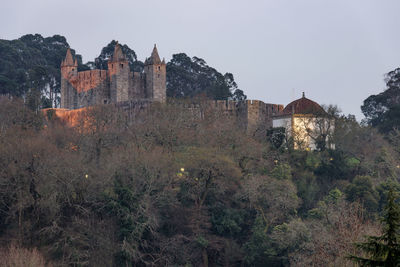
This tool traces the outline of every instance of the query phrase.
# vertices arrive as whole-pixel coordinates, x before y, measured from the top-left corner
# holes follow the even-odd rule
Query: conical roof
[[[121,47],[118,42],[117,42],[115,46],[112,58],[112,61],[125,61],[127,60],[124,53],[123,52]]]
[[[156,45],[155,43],[151,56],[147,59],[145,63],[150,65],[151,64],[161,64],[161,62],[158,52]]]
[[[74,66],[74,62],[72,54],[70,48],[68,48],[67,51],[66,56],[62,64],[65,66]]]
[[[326,113],[322,107],[317,103],[305,97],[305,96],[304,92],[302,98],[296,100],[288,104],[279,115],[300,114],[325,115]]]

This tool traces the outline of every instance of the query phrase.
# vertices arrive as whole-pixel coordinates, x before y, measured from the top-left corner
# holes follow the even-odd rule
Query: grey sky
[[[384,89],[383,74],[400,66],[400,31],[400,1],[396,0],[280,0],[268,1],[250,0],[246,1],[226,0],[148,0],[136,1],[71,0],[67,1],[45,0],[12,0],[2,3],[0,22],[0,39],[14,39],[28,33],[39,33],[46,37],[55,34],[64,35],[72,48],[82,55],[85,62],[94,59],[108,42],[115,39],[131,47],[141,60],[150,55],[153,44],[157,42],[160,55],[169,60],[174,53],[182,52],[205,59],[207,63],[221,72],[232,72],[241,89],[245,91],[249,99],[257,99],[272,103],[288,104],[292,100],[300,97],[303,90],[306,96],[322,104],[336,104],[346,113],[354,114],[361,120],[360,106],[365,98]]]

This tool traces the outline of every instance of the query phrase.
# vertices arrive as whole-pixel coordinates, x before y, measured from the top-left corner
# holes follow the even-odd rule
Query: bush
[[[49,267],[53,265],[47,262],[43,256],[36,248],[30,249],[22,248],[17,246],[13,244],[9,246],[11,247],[0,249],[0,257],[2,260],[1,264],[5,267],[42,267],[46,266]]]

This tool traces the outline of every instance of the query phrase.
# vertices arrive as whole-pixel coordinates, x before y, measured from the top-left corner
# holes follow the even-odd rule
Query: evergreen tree
[[[384,233],[380,236],[368,236],[367,241],[362,243],[356,243],[355,246],[364,252],[370,257],[366,258],[352,255],[348,257],[355,262],[359,263],[362,266],[378,266],[391,267],[400,266],[400,241],[399,237],[400,219],[400,206],[396,202],[396,194],[392,187],[388,193],[388,200],[385,209],[385,215],[383,219],[384,227]]]
[[[379,129],[382,133],[387,133],[394,129],[399,127],[400,123],[399,117],[400,111],[400,68],[396,68],[396,69],[386,74],[385,79],[387,89],[384,91],[376,95],[372,95],[365,99],[361,108],[362,111],[366,118],[366,122],[370,125]]]
[[[107,66],[108,61],[112,58],[115,47],[118,42],[116,40],[112,40],[108,45],[102,48],[100,55],[96,58],[94,62],[90,62],[86,65],[94,69],[102,69],[107,70],[108,68],[108,64]],[[123,52],[129,63],[129,65],[131,70],[137,72],[142,72],[144,68],[144,63],[138,60],[135,51],[130,48],[125,44],[120,44]]]
[[[240,100],[245,100],[246,96],[243,91],[239,89],[234,79],[233,74],[229,73],[223,74],[219,72],[214,68],[208,66],[205,60],[197,57],[190,57],[183,53],[174,54],[170,62],[167,63],[167,93],[168,97],[181,98],[187,98],[204,95],[212,99],[219,100],[225,100],[229,99]]]

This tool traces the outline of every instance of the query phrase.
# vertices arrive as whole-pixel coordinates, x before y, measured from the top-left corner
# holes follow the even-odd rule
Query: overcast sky
[[[307,97],[321,104],[334,104],[339,106],[345,114],[355,114],[358,119],[362,118],[360,107],[366,97],[384,90],[384,74],[400,66],[400,0],[394,0],[246,0],[125,0],[71,0],[67,1],[49,0],[3,0],[1,4],[0,26],[0,39],[14,39],[29,33],[39,33],[45,37],[57,34],[65,36],[71,47],[83,56],[84,62],[93,60],[105,45],[114,39],[133,48],[141,61],[150,55],[153,44],[157,43],[160,55],[169,60],[174,53],[184,52],[190,56],[201,57],[211,66],[223,73],[231,71],[241,89],[247,94],[249,99],[256,99],[271,103],[287,104],[300,96],[304,90]]]

